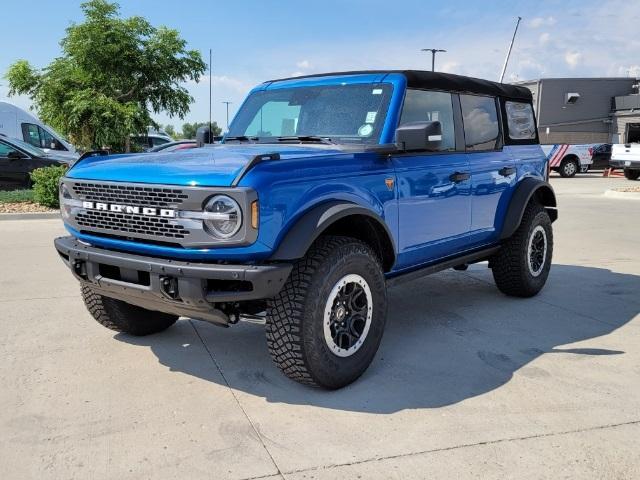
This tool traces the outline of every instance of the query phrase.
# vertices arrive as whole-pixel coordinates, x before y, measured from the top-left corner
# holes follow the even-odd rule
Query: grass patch
[[[28,189],[24,189],[22,190],[0,191],[0,203],[11,203],[32,202],[34,197],[33,196],[33,191]]]

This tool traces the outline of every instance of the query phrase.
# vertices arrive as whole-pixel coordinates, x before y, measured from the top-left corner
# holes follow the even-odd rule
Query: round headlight
[[[231,198],[225,195],[216,195],[209,200],[205,206],[204,210],[205,214],[203,222],[206,231],[210,234],[218,238],[225,239],[229,238],[236,234],[242,225],[242,214],[241,209],[237,202]]]

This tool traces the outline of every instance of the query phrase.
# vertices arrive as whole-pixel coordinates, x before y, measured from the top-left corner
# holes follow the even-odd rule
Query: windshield
[[[34,156],[45,157],[46,153],[41,149],[21,140],[17,139],[11,139],[10,142],[25,151]]]
[[[388,84],[345,84],[341,85],[286,88],[254,92],[247,100],[236,116],[226,137],[245,137],[261,142],[267,142],[293,140],[297,137],[307,137],[300,140],[314,141],[308,137],[317,137],[329,139],[335,143],[377,143],[385,120],[388,106],[392,91],[392,86]]]

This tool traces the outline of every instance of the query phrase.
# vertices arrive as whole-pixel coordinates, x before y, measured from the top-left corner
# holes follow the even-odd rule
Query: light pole
[[[224,101],[220,103],[222,103],[226,105],[226,129],[228,132],[229,128],[229,105],[233,103],[233,102],[228,101]]]
[[[437,49],[425,48],[421,50],[427,52],[431,52],[432,56],[432,71],[435,71],[435,57],[436,53],[442,52],[443,53],[447,51],[443,49]]]

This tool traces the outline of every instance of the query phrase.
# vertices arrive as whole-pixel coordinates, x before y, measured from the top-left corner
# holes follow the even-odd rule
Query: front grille
[[[98,229],[119,232],[124,234],[129,233],[162,238],[169,238],[182,239],[191,233],[186,229],[181,225],[171,224],[169,220],[165,218],[144,216],[103,211],[96,211],[88,210],[76,214],[75,219],[77,224],[86,229]]]
[[[153,207],[169,207],[181,204],[183,200],[188,198],[184,191],[180,189],[153,187],[78,182],[71,185],[75,196],[81,200],[97,202],[122,204]]]

